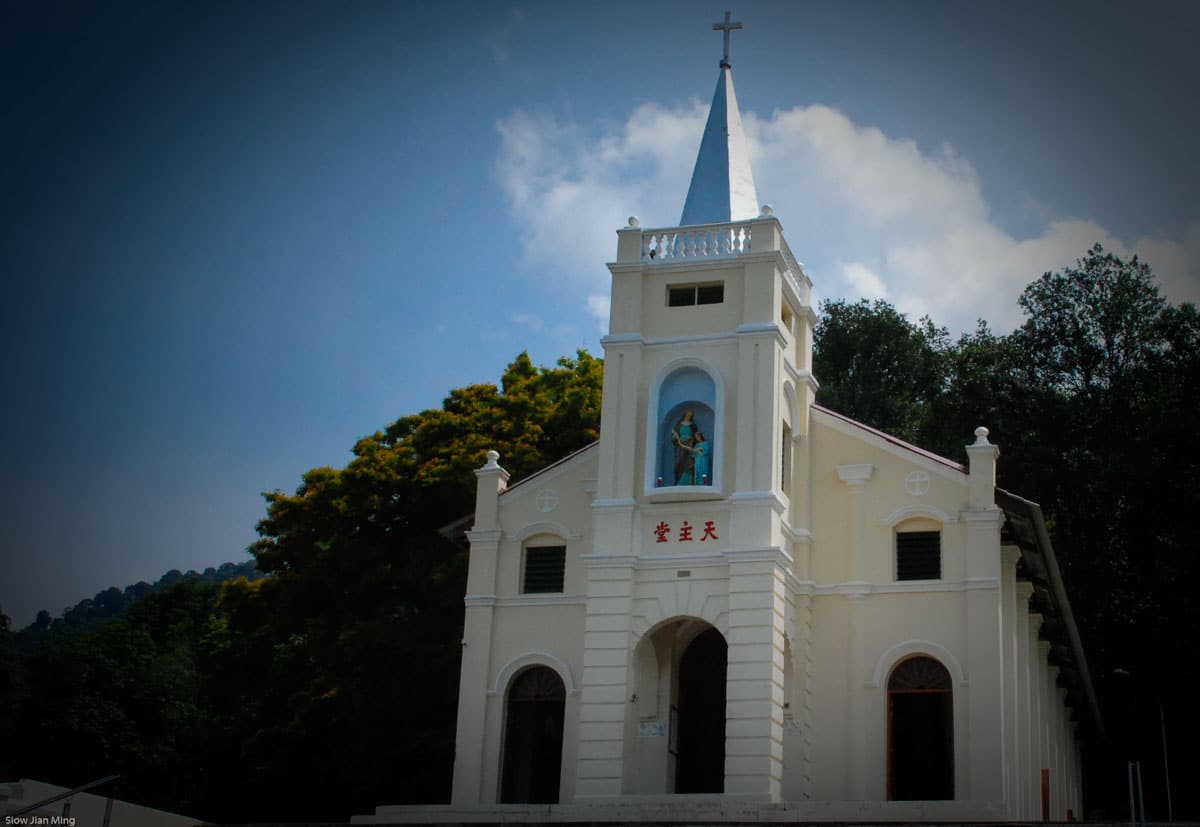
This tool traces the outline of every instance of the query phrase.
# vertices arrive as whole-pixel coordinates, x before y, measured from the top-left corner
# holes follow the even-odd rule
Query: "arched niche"
[[[658,385],[654,410],[652,482],[654,488],[673,487],[712,487],[716,485],[717,465],[721,458],[721,449],[718,416],[718,391],[713,376],[699,365],[686,364],[669,371]]]

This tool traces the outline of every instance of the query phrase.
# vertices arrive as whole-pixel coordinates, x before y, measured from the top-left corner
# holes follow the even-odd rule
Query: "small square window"
[[[678,285],[667,287],[667,306],[672,307],[679,307],[723,303],[724,293],[724,286],[723,282],[706,284],[682,286]]]
[[[940,557],[940,531],[919,531],[917,532],[900,532],[896,534],[896,577],[897,581],[912,580],[933,580],[941,578]]]
[[[696,291],[694,287],[668,287],[668,306],[674,307],[687,306],[695,305],[695,293]]]
[[[565,562],[565,546],[526,548],[522,593],[563,593]]]
[[[696,303],[700,305],[709,304],[716,304],[723,303],[723,283],[698,286],[696,289],[697,298]]]

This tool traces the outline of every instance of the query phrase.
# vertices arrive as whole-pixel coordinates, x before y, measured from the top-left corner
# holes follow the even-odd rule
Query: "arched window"
[[[657,419],[657,441],[655,486],[714,486],[714,470],[719,448],[715,417],[715,386],[711,376],[699,368],[690,366],[677,369],[668,375],[659,388]]]
[[[506,710],[501,789],[501,803],[558,803],[559,789],[565,704],[565,688],[562,680],[554,670],[543,666],[535,666],[520,673],[513,681],[509,689]]]
[[[954,798],[953,697],[951,675],[940,662],[927,656],[915,656],[902,661],[892,672],[887,685],[888,719],[888,800],[948,800]]]

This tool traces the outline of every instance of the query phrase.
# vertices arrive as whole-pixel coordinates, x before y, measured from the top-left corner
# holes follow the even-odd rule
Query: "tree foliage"
[[[1164,346],[1157,328],[1166,304],[1154,283],[1150,267],[1136,258],[1124,261],[1096,244],[1075,266],[1060,273],[1047,273],[1026,288],[1017,302],[1028,317],[1017,339],[1029,354],[1038,382],[1084,400],[1107,394],[1112,402],[1130,391],[1154,354]]]
[[[81,632],[94,631],[112,620],[122,617],[131,607],[146,596],[166,591],[184,581],[215,584],[242,577],[256,579],[263,576],[256,568],[253,560],[237,563],[225,563],[217,567],[208,567],[203,572],[170,570],[152,584],[143,581],[120,588],[110,587],[65,609],[57,619],[44,609],[39,612],[34,622],[14,634],[15,645],[24,652],[32,651],[41,639],[52,630]]]
[[[552,368],[538,367],[523,352],[505,370],[500,385],[474,385],[452,391],[440,408],[401,418],[384,430],[359,441],[345,469],[320,468],[307,472],[295,494],[268,493],[268,514],[259,524],[261,539],[251,548],[260,569],[273,575],[260,583],[231,585],[224,597],[232,630],[263,639],[280,692],[274,703],[262,707],[262,719],[249,745],[265,785],[280,789],[318,775],[342,798],[316,802],[311,788],[294,790],[308,809],[299,815],[345,816],[347,805],[366,811],[386,796],[396,801],[438,801],[449,797],[466,563],[464,551],[439,533],[439,528],[471,511],[476,484],[474,470],[484,463],[487,450],[498,449],[509,472],[519,478],[598,438],[602,363],[583,351]]]
[[[13,740],[28,744],[12,771],[70,785],[116,771],[123,776],[122,796],[217,821],[342,818],[383,801],[439,801],[449,797],[466,554],[438,530],[471,510],[477,469],[495,448],[516,478],[529,473],[598,438],[602,363],[584,351],[550,368],[536,366],[522,353],[506,369],[499,385],[475,385],[453,390],[440,408],[409,416],[358,442],[346,468],[313,468],[293,494],[270,492],[246,576],[217,585],[215,577],[171,571],[157,583],[103,591],[54,619],[46,612],[21,634],[30,655],[21,659],[6,626],[0,628],[0,687],[23,708]],[[20,689],[27,671],[30,691]]]
[[[188,811],[195,803],[196,756],[203,754],[207,728],[200,697],[204,678],[199,666],[201,633],[214,606],[217,586],[184,581],[171,589],[145,596],[122,617],[91,631],[62,627],[50,631],[28,658],[28,688],[14,740],[21,745],[19,774],[71,786],[114,773],[122,775],[122,794],[141,802]]]
[[[835,300],[821,303],[822,316],[815,331],[813,359],[814,371],[821,384],[820,402],[835,410],[847,413],[901,438],[915,441],[934,401],[943,389],[946,378],[949,334],[945,328],[937,328],[927,316],[914,324],[885,301],[877,300],[873,303],[863,299],[856,303]]]

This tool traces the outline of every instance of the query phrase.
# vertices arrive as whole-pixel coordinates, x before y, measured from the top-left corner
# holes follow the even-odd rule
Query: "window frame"
[[[549,544],[527,545],[522,548],[520,579],[520,594],[565,594],[566,576],[566,544]],[[557,567],[558,589],[545,588],[530,588],[530,560],[531,554],[536,557],[546,556],[554,551],[558,553]],[[549,576],[545,571],[537,572],[537,576],[542,577],[554,576],[552,572]]]
[[[724,281],[714,281],[712,282],[701,282],[686,284],[666,284],[666,307],[687,307],[724,304]],[[676,302],[677,298],[690,300]],[[714,299],[714,290],[718,291]],[[706,295],[703,291],[709,291]]]
[[[941,529],[921,529],[917,530],[897,530],[894,534],[894,553],[895,569],[894,573],[896,582],[933,581],[942,579],[943,572],[942,533]],[[926,574],[930,566],[930,562],[927,558],[930,552],[930,548],[919,545],[936,539],[936,576],[917,576],[917,574]],[[911,572],[914,567],[918,570],[916,575]]]

